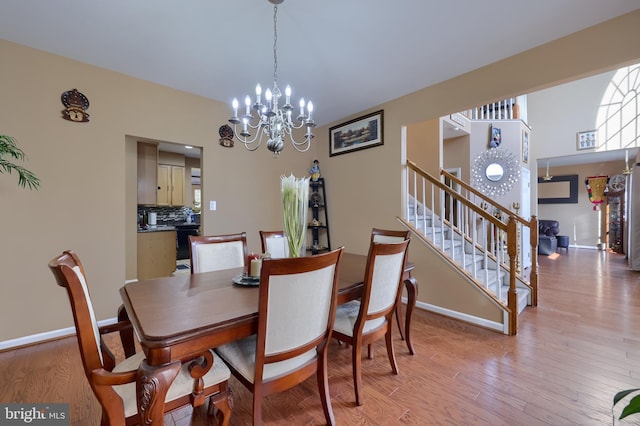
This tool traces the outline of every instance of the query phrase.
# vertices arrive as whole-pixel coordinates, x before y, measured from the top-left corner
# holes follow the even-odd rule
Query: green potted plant
[[[30,171],[23,167],[10,162],[7,158],[12,158],[18,160],[24,161],[26,157],[25,153],[18,147],[14,138],[6,135],[0,135],[0,173],[6,172],[10,174],[14,171],[18,174],[18,184],[23,187],[28,186],[31,190],[39,188],[40,183],[39,179]]]
[[[614,420],[615,422],[616,410],[616,405],[622,401],[626,397],[632,394],[636,393],[636,395],[631,398],[626,406],[622,410],[619,415],[618,419],[621,420],[630,415],[640,413],[640,387],[635,389],[630,389],[618,392],[613,399]]]

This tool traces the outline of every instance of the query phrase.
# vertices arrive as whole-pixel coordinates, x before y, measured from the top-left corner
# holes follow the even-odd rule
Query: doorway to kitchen
[[[150,218],[138,226],[138,232],[171,232],[173,236],[173,243],[169,242],[167,246],[160,247],[154,246],[152,250],[160,250],[171,264],[166,265],[156,272],[156,277],[179,272],[190,272],[189,251],[189,235],[200,235],[201,218],[200,214],[201,168],[201,148],[176,143],[148,140],[138,141],[138,217]],[[146,247],[138,244],[138,262],[146,257],[140,250]],[[145,189],[145,198],[140,197],[141,186]],[[140,275],[140,264],[138,264],[138,276]]]

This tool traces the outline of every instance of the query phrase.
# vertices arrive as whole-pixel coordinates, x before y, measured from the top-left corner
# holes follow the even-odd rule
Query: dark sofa
[[[547,255],[555,253],[558,246],[557,235],[559,232],[559,223],[555,220],[539,220],[538,254]]]

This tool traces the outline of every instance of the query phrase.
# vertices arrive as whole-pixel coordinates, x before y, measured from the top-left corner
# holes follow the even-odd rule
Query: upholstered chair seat
[[[190,375],[188,367],[190,363],[184,363],[178,375],[168,390],[165,401],[171,401],[192,393],[194,380]],[[202,377],[205,388],[218,383],[228,381],[230,377],[230,370],[222,360],[212,351],[214,361],[213,365],[207,374]],[[124,405],[125,416],[129,417],[137,415],[136,393],[136,383],[132,382],[124,385],[117,385],[113,388],[123,401]],[[140,352],[118,364],[112,371],[116,373],[136,370],[140,364],[145,358],[144,353]]]
[[[361,308],[361,304],[360,301],[351,301],[338,306],[336,313],[336,319],[334,323],[334,331],[353,337],[354,328]],[[385,318],[381,317],[372,320],[366,321],[363,329],[363,333],[367,333],[371,332],[385,324]]]
[[[217,349],[220,356],[226,359],[233,360],[235,369],[249,382],[253,384],[255,376],[257,335],[253,335],[238,342],[233,344],[225,345]],[[308,363],[308,362],[317,358],[317,352],[315,348],[296,357],[278,362],[268,364],[264,365],[263,380],[269,380],[291,371],[294,371]]]

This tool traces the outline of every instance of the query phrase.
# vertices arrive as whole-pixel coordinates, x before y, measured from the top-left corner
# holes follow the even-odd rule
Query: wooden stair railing
[[[502,269],[509,273],[509,281],[506,310],[509,318],[507,334],[515,335],[517,331],[518,302],[516,288],[518,282],[530,289],[530,305],[537,306],[537,220],[535,216],[527,220],[497,203],[459,179],[443,170],[441,174],[451,182],[451,186],[446,185],[438,178],[434,177],[409,160],[407,163],[405,181],[405,206],[402,218],[412,225],[413,230],[431,234],[431,239],[444,252],[450,246],[450,256],[455,256],[454,246],[457,240],[463,245],[461,264],[465,264],[465,245],[470,247],[474,266],[478,252],[483,254],[485,282],[489,281],[489,263],[494,261],[497,277]],[[519,272],[518,261],[520,254],[519,236],[524,226],[530,229],[530,239],[532,263],[528,279]],[[497,286],[498,296],[493,298],[504,306],[500,299],[501,286]],[[478,278],[475,268],[471,273],[473,280]],[[493,215],[493,211],[500,211],[501,215]],[[440,230],[436,231],[436,223],[440,223]],[[450,231],[445,239],[444,229]],[[409,211],[414,211],[412,222]],[[431,187],[427,198],[427,186]],[[509,259],[505,259],[504,248]]]

